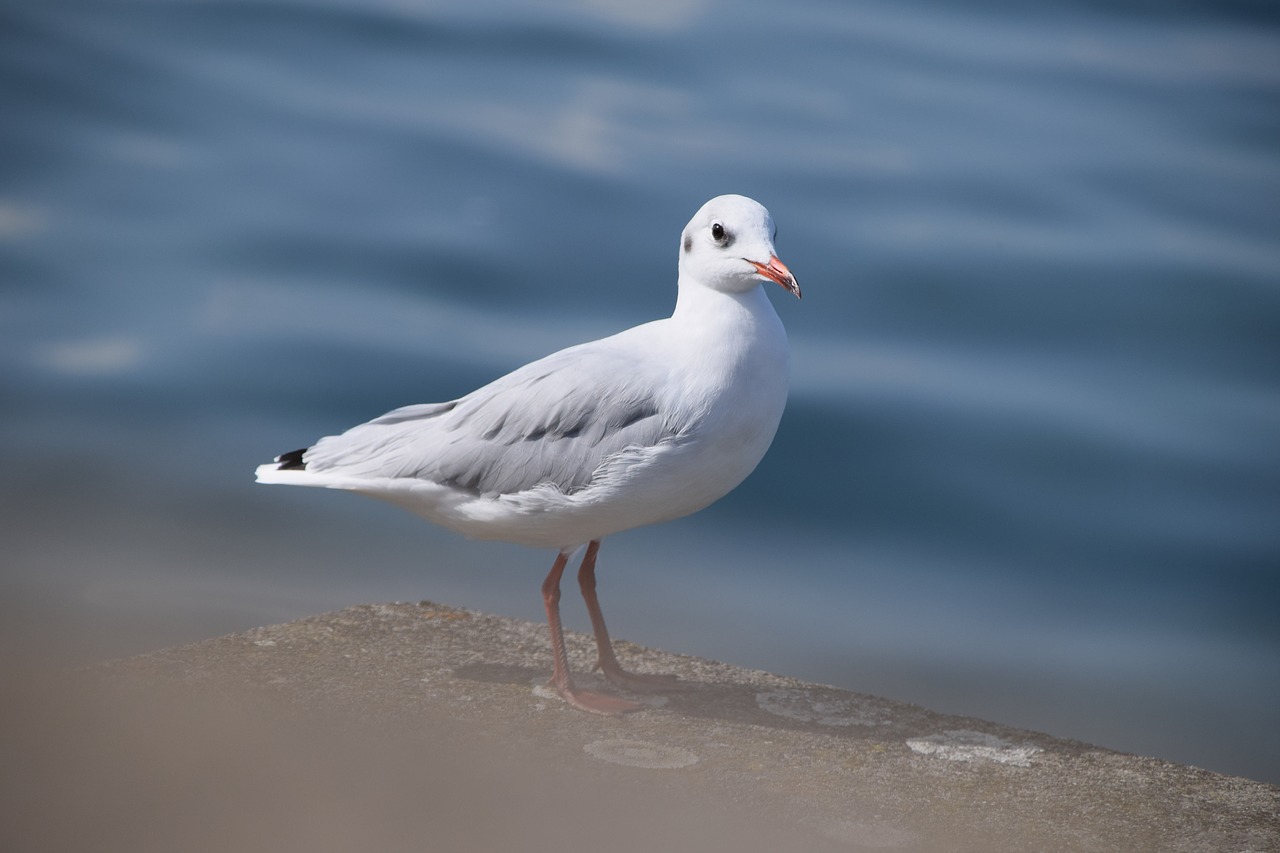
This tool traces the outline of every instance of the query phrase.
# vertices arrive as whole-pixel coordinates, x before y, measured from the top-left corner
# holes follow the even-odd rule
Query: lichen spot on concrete
[[[985,760],[1022,767],[1030,767],[1032,757],[1043,750],[1039,747],[1026,744],[1016,744],[990,734],[968,730],[949,730],[941,733],[907,740],[906,745],[916,753],[947,760],[968,762]]]
[[[612,739],[592,742],[584,745],[584,750],[593,757],[611,763],[648,769],[675,769],[689,766],[699,761],[697,754],[679,747],[645,741],[622,739]]]

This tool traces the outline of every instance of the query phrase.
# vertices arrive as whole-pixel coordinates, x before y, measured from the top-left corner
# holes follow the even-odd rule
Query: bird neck
[[[745,319],[776,315],[769,300],[762,287],[757,285],[743,292],[727,292],[714,289],[682,276],[679,281],[676,305],[673,314],[675,320],[705,323],[715,318],[730,323],[740,322]]]

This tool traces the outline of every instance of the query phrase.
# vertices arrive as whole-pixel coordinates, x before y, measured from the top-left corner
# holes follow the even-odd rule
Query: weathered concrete
[[[543,625],[425,603],[363,606],[117,662],[91,672],[94,688],[26,684],[35,719],[19,720],[32,735],[7,748],[11,780],[2,793],[15,812],[6,849],[185,850],[361,850],[1214,851],[1280,851],[1280,788],[840,690],[619,642],[619,655],[628,669],[679,674],[685,689],[621,719],[573,711],[543,688],[550,661]],[[569,635],[570,655],[585,686],[594,651],[589,636]]]

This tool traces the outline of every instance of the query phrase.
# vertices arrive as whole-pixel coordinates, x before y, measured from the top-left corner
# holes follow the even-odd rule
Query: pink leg
[[[593,540],[588,546],[578,573],[579,585],[591,619],[598,649],[598,659],[596,667],[612,682],[622,687],[638,692],[657,692],[679,689],[674,675],[654,675],[631,673],[623,669],[616,658],[596,593],[595,563],[601,540]]]
[[[639,709],[642,705],[615,697],[578,689],[574,685],[569,671],[567,655],[559,614],[560,580],[568,560],[568,553],[560,552],[542,586],[542,592],[550,629],[553,657],[553,673],[550,684],[570,705],[579,709],[601,714],[612,715]]]

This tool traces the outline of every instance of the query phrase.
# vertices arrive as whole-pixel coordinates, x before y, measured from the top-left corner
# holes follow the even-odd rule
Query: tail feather
[[[303,448],[279,455],[275,460],[278,464],[278,470],[304,470],[306,465],[303,459],[303,454],[310,448]]]
[[[308,485],[313,484],[305,481],[309,476],[303,456],[308,448],[304,448],[277,456],[272,462],[256,466],[256,480],[261,483],[282,483]]]

